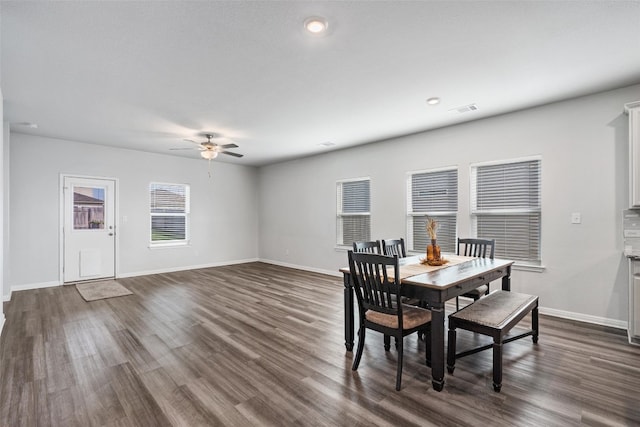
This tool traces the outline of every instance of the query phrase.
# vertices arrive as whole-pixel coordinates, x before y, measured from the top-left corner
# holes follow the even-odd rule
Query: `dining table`
[[[445,354],[445,301],[460,296],[480,286],[496,280],[501,279],[501,286],[503,290],[510,291],[511,267],[515,261],[499,259],[467,257],[455,255],[443,254],[448,263],[440,266],[430,266],[422,263],[423,256],[411,256],[399,259],[401,290],[402,295],[409,298],[416,298],[426,303],[432,313],[431,328],[431,362],[432,384],[434,390],[440,391],[444,388]],[[344,291],[344,310],[345,344],[347,351],[352,351],[354,344],[354,289],[349,267],[339,269],[343,273]]]

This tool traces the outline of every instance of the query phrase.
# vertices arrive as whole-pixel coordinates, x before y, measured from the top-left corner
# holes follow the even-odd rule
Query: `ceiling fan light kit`
[[[218,156],[218,152],[216,151],[211,150],[207,149],[208,150],[202,151],[200,153],[201,157],[202,157],[205,159],[210,160],[214,159]]]

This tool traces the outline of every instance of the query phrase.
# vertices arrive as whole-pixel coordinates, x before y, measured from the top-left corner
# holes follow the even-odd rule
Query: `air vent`
[[[449,110],[450,111],[460,113],[464,113],[478,110],[479,109],[477,105],[475,104],[471,104],[459,107]]]

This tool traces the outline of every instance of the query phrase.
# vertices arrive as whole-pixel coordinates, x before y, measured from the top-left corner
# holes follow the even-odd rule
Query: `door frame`
[[[119,179],[114,177],[94,176],[76,174],[60,173],[59,178],[59,284],[64,286],[64,243],[65,204],[64,197],[64,183],[66,178],[92,179],[101,180],[109,180],[114,182],[114,210],[115,214],[114,223],[115,236],[114,247],[114,278],[119,278],[119,188]]]

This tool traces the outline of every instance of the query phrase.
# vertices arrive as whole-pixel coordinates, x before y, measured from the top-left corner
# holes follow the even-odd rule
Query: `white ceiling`
[[[183,138],[196,138],[203,132],[216,132],[235,140],[244,159],[221,156],[217,159],[245,165],[261,165],[449,125],[640,82],[640,1],[598,1],[375,1],[263,1],[77,1],[73,2],[7,1],[0,2],[2,79],[5,117],[18,132],[197,158],[198,151],[169,151],[173,147],[189,147]],[[329,22],[329,34],[318,38],[303,32],[303,20],[312,15],[324,16]],[[462,114],[449,110],[473,103],[480,109]],[[435,95],[443,100],[438,106],[428,106],[424,100]],[[37,123],[37,130],[19,125],[25,122]],[[322,147],[325,142],[335,143],[333,148]]]

